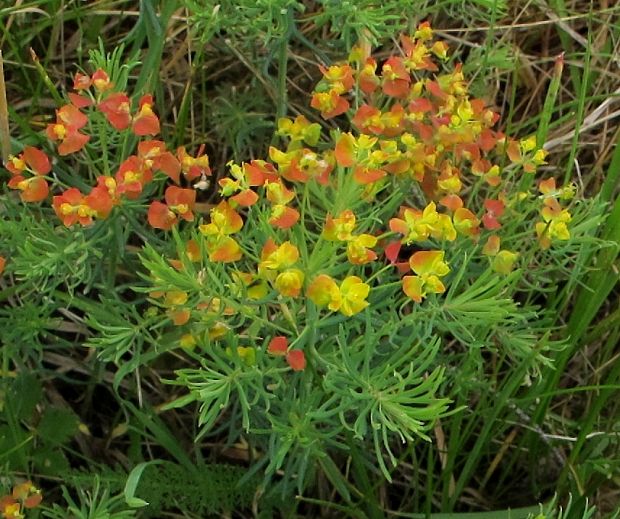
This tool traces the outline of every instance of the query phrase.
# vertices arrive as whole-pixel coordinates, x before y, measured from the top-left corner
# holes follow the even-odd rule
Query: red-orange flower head
[[[53,206],[54,210],[65,226],[69,227],[79,222],[83,226],[89,225],[93,223],[93,217],[97,217],[97,210],[89,205],[89,200],[76,188],[71,188],[59,195],[53,197]]]
[[[98,108],[105,116],[112,127],[119,131],[125,130],[130,124],[132,120],[130,110],[130,100],[126,93],[122,92],[116,92],[111,94],[98,104]]]
[[[80,109],[88,107],[93,104],[92,100],[88,97],[78,94],[74,92],[70,92],[66,95],[68,95],[70,101],[76,108]]]
[[[87,135],[83,134],[79,130],[87,124],[88,120],[87,116],[81,112],[77,107],[72,104],[67,104],[56,111],[57,116],[56,123],[47,125],[46,134],[51,140],[59,142],[58,151],[60,155],[64,156],[78,151],[82,149],[91,138]]]
[[[321,112],[322,117],[328,119],[344,113],[348,110],[350,105],[347,99],[341,97],[336,89],[332,89],[326,92],[318,92],[313,94],[311,101],[311,106]]]
[[[165,142],[156,140],[150,140],[148,141],[143,141],[138,144],[138,156],[143,163],[143,168],[154,171],[161,171],[176,183],[179,183],[181,168],[181,164],[173,154],[166,150]]]
[[[110,191],[107,186],[103,187],[99,185],[94,187],[84,200],[86,205],[94,212],[97,218],[104,219],[108,217],[114,206],[117,201],[110,195]],[[112,177],[107,177],[112,180]]]
[[[292,268],[299,258],[299,249],[289,241],[287,241],[278,246],[270,237],[262,249],[258,271],[260,276],[272,282],[276,290],[282,295],[290,297],[298,297],[301,291],[305,277],[304,272],[297,268]]]
[[[9,188],[20,190],[20,196],[23,202],[37,202],[43,200],[47,197],[49,190],[46,180],[42,177],[51,171],[51,165],[48,157],[44,152],[34,147],[26,146],[23,151],[18,157],[10,156],[6,166],[12,176],[8,183]]]
[[[153,111],[153,99],[152,95],[148,94],[143,96],[142,96],[139,102],[139,108],[138,112],[133,119],[132,130],[136,136],[144,136],[148,135],[155,136],[160,132],[160,125],[159,120]]]
[[[117,191],[117,183],[115,178],[111,176],[101,175],[97,177],[97,185],[96,187],[106,192],[112,203],[112,205],[118,205],[120,201],[119,194]]]
[[[292,161],[290,167],[286,172],[282,172],[282,176],[287,179],[292,181],[296,181],[304,183],[314,178],[320,185],[328,185],[329,174],[334,166],[327,160],[311,150],[307,149],[302,149],[295,157]]]
[[[382,72],[383,86],[382,84],[383,93],[389,96],[400,98],[405,98],[409,91],[409,87],[411,79],[401,57],[391,56],[384,64],[382,68]]]
[[[414,35],[413,39],[406,36],[401,36],[401,43],[405,52],[405,56],[404,63],[407,70],[414,71],[422,70],[435,71],[439,68],[434,64],[430,55],[431,52],[445,60],[447,56],[447,45],[442,42],[437,42],[430,50],[423,42],[432,37],[432,31],[429,26],[420,25]]]
[[[501,228],[502,226],[498,219],[502,216],[505,210],[505,204],[500,200],[485,199],[484,206],[487,212],[483,215],[482,220],[484,227],[489,230],[496,230]]]
[[[328,214],[326,218],[326,223],[323,230],[322,235],[326,240],[333,241],[349,241],[352,237],[352,233],[355,227],[356,221],[355,214],[350,210],[346,210],[342,212],[335,218]]]
[[[115,176],[116,184],[116,191],[119,195],[124,194],[131,199],[137,198],[142,191],[144,185],[152,180],[152,172],[138,156],[132,155],[125,160],[120,166]]]
[[[97,69],[93,74],[91,80],[92,80],[92,84],[98,92],[102,93],[113,88],[113,84],[110,79],[107,73],[102,69]]]
[[[23,519],[24,515],[21,513],[22,509],[21,504],[11,496],[5,496],[0,498],[0,512],[2,519]]]
[[[205,176],[210,176],[212,173],[209,164],[209,156],[203,153],[204,149],[204,145],[202,145],[199,150],[196,157],[193,157],[186,152],[185,147],[179,147],[177,150],[177,156],[181,166],[181,170],[185,178],[189,181]]]
[[[195,218],[192,211],[195,204],[196,195],[196,191],[192,189],[183,189],[176,186],[170,186],[166,189],[165,196],[165,204],[158,201],[155,201],[150,204],[148,212],[148,222],[152,227],[167,230],[171,229],[178,221],[181,218],[187,221],[191,221]]]
[[[86,90],[90,88],[92,84],[91,78],[87,75],[77,72],[74,77],[73,88],[74,90],[78,91],[82,90]]]
[[[285,356],[286,361],[293,370],[294,371],[302,371],[306,366],[306,361],[304,353],[302,350],[294,350],[288,351],[288,339],[284,336],[276,336],[271,339],[268,345],[267,350],[269,354],[280,357]]]
[[[479,226],[480,222],[476,216],[468,209],[463,207],[459,207],[454,211],[453,220],[454,226],[459,233],[466,235],[470,237],[474,237],[478,235],[480,231]]]
[[[365,94],[370,95],[379,87],[381,81],[376,74],[377,64],[376,60],[370,57],[368,57],[358,74],[358,79],[360,88]]]
[[[286,358],[287,362],[293,371],[300,371],[304,370],[306,366],[306,362],[305,355],[303,350],[292,350],[287,353]]]
[[[394,104],[389,111],[383,113],[377,108],[371,105],[363,104],[357,111],[352,121],[355,126],[359,129],[361,133],[380,135],[384,135],[387,137],[393,137],[400,134],[404,131],[404,124],[405,112],[401,104]]]
[[[271,339],[268,345],[267,351],[272,355],[277,356],[285,356],[287,352],[288,348],[288,339],[284,336],[276,336]]]
[[[42,502],[42,495],[40,489],[34,486],[31,481],[26,481],[26,482],[13,486],[11,497],[16,500],[20,501],[26,509],[31,509],[36,507]],[[12,517],[11,515],[6,517]]]

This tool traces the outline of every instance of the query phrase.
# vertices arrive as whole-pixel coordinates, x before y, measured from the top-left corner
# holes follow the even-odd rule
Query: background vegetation
[[[136,326],[141,316],[115,313],[114,297],[124,297],[122,285],[98,307],[87,296],[100,274],[87,243],[67,234],[65,243],[48,240],[55,224],[18,211],[9,196],[3,199],[0,240],[12,259],[11,273],[0,280],[0,342],[2,349],[0,392],[0,495],[19,476],[35,479],[43,489],[47,517],[133,517],[138,498],[151,503],[140,516],[228,517],[315,516],[350,517],[423,517],[419,513],[477,512],[476,518],[509,517],[484,513],[518,507],[510,518],[539,513],[537,503],[545,503],[545,515],[569,518],[613,515],[620,503],[620,348],[620,299],[618,289],[620,225],[619,179],[620,9],[614,2],[456,0],[432,1],[241,0],[229,3],[204,0],[129,1],[25,0],[0,5],[0,44],[3,54],[12,138],[36,141],[67,82],[78,67],[118,49],[109,60],[134,64],[130,71],[135,87],[153,91],[167,142],[193,149],[205,142],[214,173],[223,175],[227,161],[266,157],[278,116],[302,114],[330,128],[308,108],[309,94],[320,77],[318,66],[342,59],[361,36],[375,44],[379,56],[387,56],[402,32],[409,32],[422,20],[429,20],[462,63],[473,92],[499,110],[504,131],[514,135],[543,134],[549,154],[547,171],[558,179],[573,180],[584,195],[598,198],[606,218],[586,234],[592,239],[585,249],[563,251],[571,262],[552,261],[550,269],[570,269],[563,283],[538,292],[535,284],[524,303],[544,309],[545,322],[534,312],[520,330],[524,341],[529,330],[541,325],[550,330],[547,357],[526,387],[516,372],[497,371],[492,384],[476,387],[476,398],[455,403],[468,406],[446,429],[439,421],[431,433],[432,442],[408,445],[399,452],[399,468],[388,485],[363,463],[351,462],[348,478],[362,493],[348,501],[335,493],[328,481],[319,481],[313,493],[284,504],[277,496],[262,500],[262,479],[245,471],[253,453],[246,443],[212,435],[195,444],[197,407],[162,411],[162,405],[180,395],[163,380],[174,378],[169,361],[150,362],[157,355],[142,347],[145,331]],[[553,103],[548,96],[554,60],[564,52],[565,72]],[[476,359],[458,374],[463,383],[475,384]]]

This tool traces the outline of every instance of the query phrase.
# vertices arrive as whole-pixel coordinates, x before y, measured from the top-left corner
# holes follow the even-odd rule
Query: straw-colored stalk
[[[11,151],[10,140],[9,127],[8,108],[4,76],[3,59],[2,52],[0,49],[0,152],[3,163],[7,162]]]

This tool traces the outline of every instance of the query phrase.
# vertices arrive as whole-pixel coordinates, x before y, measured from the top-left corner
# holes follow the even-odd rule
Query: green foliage
[[[221,34],[240,42],[257,40],[266,46],[275,40],[282,39],[291,28],[288,24],[294,15],[297,23],[311,21],[321,28],[326,25],[333,39],[341,39],[346,47],[350,47],[362,37],[369,39],[373,44],[377,44],[401,31],[406,24],[420,21],[431,14],[444,10],[461,13],[465,11],[468,15],[485,20],[491,17],[498,17],[505,13],[507,6],[505,0],[454,0],[443,2],[419,2],[414,13],[410,1],[404,0],[389,0],[381,2],[376,0],[348,1],[320,0],[314,10],[309,12],[307,3],[296,0],[265,0],[253,1],[245,0],[227,3],[219,3],[214,0],[183,0],[192,15],[193,25],[202,42],[206,42]]]
[[[28,474],[32,471],[45,475],[52,475],[66,471],[69,467],[64,448],[78,431],[78,419],[70,409],[55,407],[46,407],[42,413],[36,412],[36,407],[42,404],[42,386],[33,375],[23,373],[8,381],[4,380],[0,388],[0,463],[9,472],[22,472]]]
[[[122,44],[115,48],[110,52],[106,52],[103,40],[98,39],[98,49],[91,49],[88,54],[88,60],[94,69],[101,69],[106,70],[109,75],[111,80],[119,90],[126,90],[128,86],[129,76],[132,71],[141,64],[137,55],[129,57],[125,55],[125,46]],[[83,72],[88,74],[88,71]]]
[[[125,519],[135,517],[136,515],[135,511],[128,508],[124,502],[122,494],[112,495],[109,489],[105,484],[101,482],[98,476],[93,476],[91,488],[78,487],[75,499],[71,494],[70,490],[63,486],[62,491],[63,497],[66,503],[64,507],[55,503],[52,508],[45,511],[43,516],[53,519],[65,519],[71,513],[70,517],[77,519]]]
[[[202,42],[206,42],[215,36],[223,33],[236,39],[250,41],[254,39],[260,39],[264,45],[268,45],[274,40],[280,39],[286,35],[288,28],[288,14],[305,11],[304,4],[296,0],[260,0],[256,1],[244,0],[235,2],[219,3],[212,0],[186,0],[185,4],[192,14],[194,31],[199,34]]]
[[[407,517],[458,518],[457,510],[501,509],[462,516],[471,519],[593,519],[597,512],[588,500],[614,494],[620,481],[618,403],[620,321],[616,307],[620,205],[617,195],[620,150],[604,132],[591,134],[583,119],[616,89],[606,72],[619,32],[609,10],[577,12],[580,6],[552,0],[548,6],[489,0],[404,1],[272,1],[70,2],[37,0],[0,9],[0,36],[15,102],[9,109],[22,137],[12,148],[42,143],[41,129],[53,111],[45,96],[60,102],[71,60],[106,68],[119,90],[129,86],[133,102],[147,90],[154,93],[169,145],[196,145],[206,138],[214,163],[210,191],[198,193],[204,215],[227,161],[264,157],[279,115],[303,112],[315,63],[341,59],[360,38],[389,47],[403,29],[427,18],[450,30],[450,48],[470,48],[463,67],[471,93],[501,107],[510,131],[537,135],[540,146],[574,129],[566,147],[554,145],[544,173],[579,181],[579,196],[569,205],[571,238],[544,251],[532,246],[534,209],[542,198],[528,198],[503,221],[502,245],[519,253],[518,269],[500,278],[478,244],[456,241],[445,293],[411,309],[384,272],[364,272],[386,283],[370,293],[371,311],[347,321],[342,315],[317,315],[315,306],[283,302],[272,290],[257,302],[240,303],[234,273],[212,262],[193,263],[184,256],[187,240],[201,237],[186,228],[166,236],[145,225],[146,203],[163,190],[162,175],[139,199],[126,203],[109,218],[85,229],[65,229],[45,204],[23,206],[9,195],[0,204],[0,253],[9,260],[0,284],[0,465],[4,474],[41,477],[51,502],[57,476],[64,478],[63,503],[47,504],[46,517],[103,518],[230,515],[254,506],[256,516]],[[99,173],[111,174],[134,149],[136,138],[111,131],[97,112],[87,128],[94,137],[78,159],[57,158],[51,176],[60,186],[90,187]],[[300,197],[300,209],[310,225],[305,236],[272,232],[273,237],[314,241],[327,214],[359,201],[361,193],[340,189],[332,196],[309,187]],[[204,312],[190,329],[172,325],[170,312],[152,292],[185,289],[192,305],[217,296],[223,305],[218,312]],[[305,350],[309,366],[300,374],[275,364],[265,349],[270,337],[282,334],[295,338],[292,347]],[[423,193],[410,191],[405,200],[379,190],[382,203],[370,211],[355,212],[363,221],[385,223],[403,202],[417,207]],[[144,468],[131,495],[150,504],[138,511],[127,505],[125,471],[101,467],[89,455]],[[246,254],[257,260],[265,239],[266,216],[256,207],[245,210],[243,218],[260,213],[259,223],[247,231]],[[315,269],[338,259],[336,247],[300,251]],[[93,452],[72,441],[81,420],[94,420]],[[504,510],[507,501],[528,504],[556,491],[576,496],[518,510]],[[94,389],[114,390],[113,412],[90,405]],[[550,73],[550,61],[564,49],[570,80]],[[550,83],[524,84],[516,66],[519,58],[523,74],[546,76]],[[70,400],[73,409],[49,404],[43,391]],[[42,61],[31,67],[28,46],[35,47]],[[229,449],[236,453],[238,466],[227,465]],[[83,474],[68,470],[77,464],[87,466]],[[468,197],[484,196],[468,184]],[[122,45],[110,53],[105,48],[121,40]],[[116,11],[130,13],[119,24]],[[183,270],[169,264],[180,257]],[[190,330],[196,344],[184,343]]]
[[[398,340],[394,327],[387,327],[383,330],[375,331],[368,330],[362,339],[351,341],[341,332],[337,339],[342,359],[325,374],[324,387],[328,394],[337,395],[340,399],[332,405],[338,412],[341,424],[353,433],[359,441],[371,436],[378,462],[385,477],[391,481],[390,472],[383,459],[386,453],[392,465],[396,466],[396,459],[390,448],[393,434],[403,443],[412,442],[419,438],[431,441],[426,432],[438,418],[444,417],[450,400],[435,397],[443,380],[443,368],[435,367],[430,374],[440,343],[438,339],[426,344],[411,345]]]
[[[222,138],[231,146],[234,160],[239,160],[252,154],[253,150],[266,148],[273,134],[274,125],[269,114],[270,107],[266,97],[263,92],[264,88],[259,84],[251,84],[241,92],[233,85],[225,85],[218,87],[216,95],[208,104],[208,111],[212,120],[213,127]]]
[[[233,465],[214,463],[203,463],[191,469],[168,461],[159,461],[155,463],[146,463],[136,482],[134,498],[148,503],[139,510],[132,509],[127,503],[127,486],[128,476],[123,470],[99,467],[97,477],[85,472],[69,471],[66,476],[67,485],[77,489],[77,501],[71,497],[72,492],[65,488],[63,494],[73,513],[78,509],[89,518],[101,517],[93,515],[97,509],[98,513],[125,514],[117,517],[133,517],[137,513],[141,517],[157,517],[180,510],[202,517],[249,508],[259,490],[260,477],[246,478],[246,469]],[[59,514],[65,509],[55,504],[52,513]],[[49,517],[60,517],[58,514]]]
[[[31,293],[36,286],[37,296],[52,293],[59,285],[63,285],[68,292],[72,293],[78,286],[92,283],[96,271],[93,263],[101,257],[97,250],[93,250],[85,235],[76,235],[56,226],[53,221],[39,218],[28,212],[23,212],[18,216],[2,219],[0,226],[1,231],[11,245],[13,263],[12,267],[16,277],[21,283],[20,289],[24,291],[29,289]]]
[[[258,482],[256,477],[240,483],[246,472],[243,468],[230,465],[216,464],[207,464],[197,467],[195,472],[189,472],[183,467],[170,463],[149,466],[144,472],[137,488],[137,495],[150,504],[144,509],[146,517],[161,517],[161,511],[179,509],[204,517],[208,515],[249,508],[253,501]]]

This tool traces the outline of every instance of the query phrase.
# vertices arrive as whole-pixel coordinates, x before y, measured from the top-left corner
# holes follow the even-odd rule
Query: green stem
[[[278,58],[277,94],[277,102],[276,111],[277,119],[285,116],[287,112],[287,90],[286,86],[288,62],[288,43],[290,35],[290,30],[288,28],[280,42]],[[291,20],[287,20],[287,27]]]

